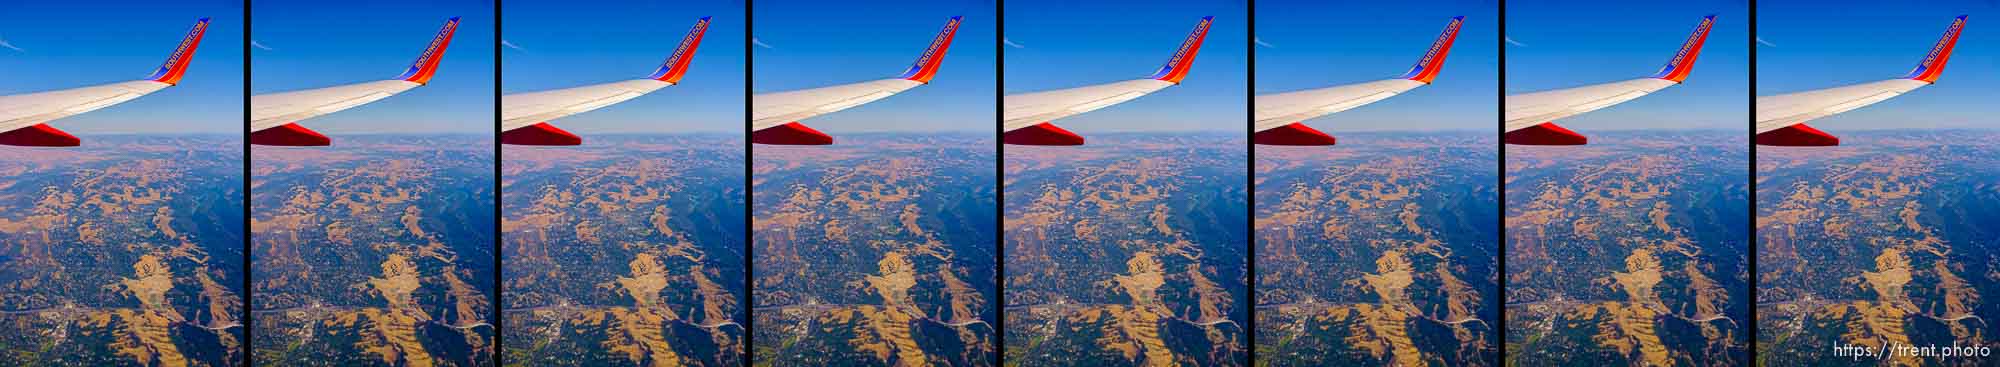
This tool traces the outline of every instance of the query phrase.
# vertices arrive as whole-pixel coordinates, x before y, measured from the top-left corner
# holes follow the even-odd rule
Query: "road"
[[[768,311],[784,312],[790,310],[801,310],[805,313],[813,316],[803,318],[808,321],[816,318],[821,314],[835,309],[862,306],[881,306],[879,305],[857,304],[833,304],[812,303],[808,304],[799,304],[776,306],[763,306],[754,308],[757,312]],[[976,319],[951,322],[933,317],[925,317],[919,319],[950,327],[965,327],[975,324],[984,325],[991,329],[992,325],[982,320]]]

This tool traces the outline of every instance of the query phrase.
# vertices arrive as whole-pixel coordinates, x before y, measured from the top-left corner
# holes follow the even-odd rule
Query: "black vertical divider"
[[[1495,27],[1499,32],[1496,42],[1497,56],[1499,67],[1496,90],[1496,135],[1497,158],[1495,163],[1496,173],[1496,225],[1499,230],[1495,232],[1497,237],[1495,242],[1499,248],[1495,253],[1496,259],[1496,294],[1500,327],[1494,328],[1497,333],[1499,341],[1495,354],[1499,360],[1492,362],[1496,366],[1504,365],[1507,358],[1507,270],[1506,203],[1506,147],[1504,134],[1506,130],[1505,124],[1506,90],[1506,39],[1506,1],[1498,1],[1497,6],[1497,23]]]
[[[1256,165],[1256,147],[1252,135],[1255,130],[1255,85],[1256,55],[1255,0],[1246,0],[1245,5],[1245,26],[1249,35],[1246,39],[1246,97],[1245,143],[1247,156],[1245,181],[1246,201],[1246,225],[1251,226],[1246,231],[1246,247],[1245,291],[1250,304],[1238,306],[1246,308],[1247,325],[1244,329],[1246,345],[1244,366],[1255,366],[1257,312],[1256,231],[1254,218],[1256,214],[1255,188]]]
[[[753,225],[748,225],[754,221],[754,191],[753,186],[754,144],[750,140],[751,134],[753,87],[754,64],[752,60],[754,55],[755,41],[752,25],[754,20],[752,0],[743,0],[744,28],[745,37],[744,42],[744,113],[743,126],[745,154],[743,184],[745,209],[744,214],[745,224],[743,242],[744,249],[742,263],[743,284],[742,297],[739,303],[743,317],[742,324],[743,334],[740,340],[740,365],[744,367],[752,366],[754,362],[754,310],[756,306],[754,298],[754,280],[752,267],[754,255]]]
[[[242,166],[243,174],[242,190],[243,200],[242,206],[245,228],[247,232],[251,218],[251,197],[252,147],[249,143],[251,106],[251,36],[251,13],[249,1],[243,1],[242,23],[243,69],[242,112],[243,128],[242,132],[243,146]],[[252,236],[246,232],[242,239],[243,243],[241,269],[242,292],[240,296],[241,308],[240,322],[244,337],[241,343],[243,354],[242,366],[252,365],[254,319],[251,307],[252,281],[251,265],[252,261]]]
[[[501,0],[493,0],[494,40],[495,38],[493,76],[494,80],[493,97],[493,144],[494,148],[493,181],[494,240],[494,246],[492,250],[493,262],[493,291],[490,302],[491,322],[493,333],[493,350],[491,359],[495,367],[504,364],[504,299],[503,262],[504,241],[501,229],[504,218],[501,185],[503,146],[499,139],[502,112],[501,107],[502,65],[501,60],[503,47],[498,47],[502,41]]]
[[[1006,150],[1004,140],[1004,75],[1005,45],[1004,0],[995,0],[995,19],[996,39],[993,45],[995,52],[995,107],[995,156],[995,219],[994,266],[995,308],[993,353],[990,357],[992,366],[998,367],[1004,364],[1006,323],[1005,311],[1007,305],[1005,289],[1005,253],[1007,245],[1005,241],[1005,200],[1004,159]]]
[[[1747,218],[1752,221],[1746,244],[1745,261],[1748,272],[1747,282],[1749,301],[1750,330],[1746,337],[1750,339],[1746,348],[1753,364],[1757,355],[1758,296],[1759,292],[1757,279],[1758,275],[1756,260],[1757,234],[1755,223],[1757,212],[1756,160],[1757,147],[1754,142],[1755,135],[1757,80],[1757,40],[1756,2],[1752,0],[1747,5],[1748,39],[1744,40],[1749,47],[1748,86],[1747,97],[1749,101],[1747,132],[1748,157],[1747,161],[1749,200]]]

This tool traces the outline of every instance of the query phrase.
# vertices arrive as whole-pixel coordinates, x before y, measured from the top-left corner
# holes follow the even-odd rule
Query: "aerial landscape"
[[[1094,135],[1091,144],[1081,147],[1009,146],[1004,163],[1006,306],[1006,359],[1013,366],[1160,366],[1169,365],[1248,366],[1248,243],[1245,136],[1220,133],[1114,133]]]
[[[562,366],[651,365],[684,366],[740,366],[744,343],[744,221],[743,152],[740,136],[716,135],[618,135],[594,137],[589,146],[556,148],[507,146],[502,153],[502,226],[504,273],[504,360],[507,365]]]
[[[753,155],[753,240],[754,364],[760,366],[994,366],[996,349],[997,302],[995,278],[995,163],[992,135],[961,133],[876,133],[845,135],[839,144],[821,147],[756,146]]]
[[[242,251],[243,229],[241,139],[224,135],[191,135],[158,137],[128,136],[91,136],[89,149],[0,148],[0,200],[0,285],[0,351],[0,365],[112,365],[221,366],[238,365],[244,354]]]
[[[1498,214],[1495,140],[1491,133],[1442,132],[1434,133],[1348,133],[1339,147],[1256,147],[1257,353],[1260,366],[1387,365],[1447,365],[1460,366],[1497,365],[1499,355]]]
[[[1423,3],[1349,2],[1288,3],[1258,8],[1256,36],[1262,45],[1257,60],[1253,142],[1254,346],[1257,366],[1500,366],[1502,346],[1501,289],[1500,165],[1492,125],[1499,71],[1498,8],[1494,2],[1449,0]],[[1364,19],[1322,16],[1331,13],[1382,14]]]
[[[1759,147],[1757,160],[1758,326],[1758,364],[1777,365],[1865,364],[1923,366],[1980,365],[1979,358],[1944,358],[1904,355],[1854,361],[1852,356],[1836,355],[1831,346],[1841,344],[1883,349],[1892,345],[1994,346],[1996,327],[1984,318],[2000,315],[2000,305],[1982,300],[1985,295],[1997,294],[1995,264],[2000,255],[1987,246],[2000,240],[2000,229],[1989,225],[2000,208],[2000,144],[2000,134],[1990,130],[1879,130],[1843,133],[1840,147],[1812,148]]]
[[[1595,133],[1589,146],[1507,146],[1505,167],[1507,260],[1506,289],[1506,351],[1509,365],[1593,365],[1611,361],[1630,365],[1681,366],[1750,365],[1748,344],[1750,339],[1748,254],[1749,220],[1747,138],[1741,130],[1638,130]]]
[[[340,146],[320,148],[255,147],[252,153],[251,199],[252,307],[255,358],[258,365],[357,365],[452,366],[487,365],[494,353],[491,299],[495,291],[493,141],[484,135],[339,135]]]

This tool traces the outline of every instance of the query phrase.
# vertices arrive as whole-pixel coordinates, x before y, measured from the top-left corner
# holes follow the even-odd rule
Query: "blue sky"
[[[2000,7],[1979,2],[1909,2],[1843,1],[1839,2],[1759,1],[1758,36],[1765,42],[1758,44],[1758,96],[1767,96],[1897,78],[1909,72],[1927,53],[1956,15],[1969,15],[1947,67],[1936,83],[1896,98],[1834,116],[1807,122],[1812,126],[1838,135],[1839,130],[1875,129],[2000,128],[2000,107],[1994,107],[1992,89],[2000,80],[2000,47],[1992,47],[2000,28],[1992,21],[2000,19]]]
[[[1516,94],[1643,78],[1657,72],[1677,51],[1705,14],[1718,16],[1689,78],[1683,83],[1622,104],[1564,119],[1557,123],[1588,136],[1591,131],[1647,129],[1749,129],[1749,24],[1747,3],[1738,0],[1681,2],[1669,4],[1645,2],[1565,1],[1511,2],[1507,8],[1507,94]]]
[[[761,46],[752,46],[753,93],[768,93],[894,78],[911,66],[952,15],[965,17],[932,83],[868,104],[801,122],[826,133],[950,131],[988,133],[995,131],[996,6],[988,0],[904,1],[789,1],[766,0],[753,2],[754,23],[752,33]]]
[[[669,56],[696,20],[703,16],[712,16],[711,25],[680,84],[610,107],[564,118],[552,123],[577,134],[626,133],[715,133],[742,134],[744,127],[744,60],[747,26],[741,1],[684,2],[616,1],[583,6],[559,1],[503,1],[504,40],[512,46],[502,45],[503,93],[533,92],[644,78]]]
[[[490,2],[482,0],[433,1],[355,0],[334,2],[261,0],[253,6],[252,94],[300,90],[390,79],[400,74],[415,60],[450,16],[463,19],[430,84],[377,102],[304,121],[302,125],[329,134],[414,133],[468,133],[491,134],[494,129],[494,11]]]
[[[1257,51],[1256,91],[1259,95],[1319,88],[1393,78],[1406,72],[1426,51],[1454,15],[1467,17],[1435,83],[1387,100],[1305,122],[1324,131],[1443,130],[1496,130],[1499,66],[1499,26],[1496,2],[1489,0],[1460,1],[1378,2],[1263,1],[1258,3],[1256,38],[1261,42]],[[1359,16],[1330,16],[1326,14],[1355,14]]]
[[[1005,93],[1015,94],[1084,86],[1144,78],[1159,69],[1203,16],[1214,16],[1214,22],[1191,69],[1183,83],[1125,103],[1056,121],[1057,125],[1079,133],[1125,131],[1219,131],[1238,132],[1247,130],[1247,48],[1250,44],[1246,2],[1234,0],[1121,2],[1117,1],[1019,0],[1007,1],[1006,40],[1012,44],[1005,51]],[[1385,72],[1398,72],[1411,61],[1402,61]]]
[[[241,1],[90,1],[37,1],[9,2],[0,15],[0,96],[72,88],[137,80],[153,72],[169,55],[199,18],[212,17],[210,26],[179,85],[119,105],[51,122],[52,127],[78,134],[109,133],[223,133],[240,136],[242,129],[242,44],[243,26]]]

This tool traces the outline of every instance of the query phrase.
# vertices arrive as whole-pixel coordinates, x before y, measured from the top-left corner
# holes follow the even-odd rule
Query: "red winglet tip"
[[[1252,140],[1254,144],[1265,145],[1290,146],[1330,146],[1336,144],[1337,138],[1297,122],[1279,127],[1257,132],[1253,135]]]
[[[1084,137],[1049,123],[1046,122],[1026,127],[1003,133],[1003,143],[1013,145],[1069,146],[1083,145],[1085,141]]]
[[[675,50],[649,78],[670,83],[678,84],[689,68],[692,59],[710,23],[710,17],[702,17],[688,32]]]
[[[1176,84],[1180,84],[1188,74],[1191,65],[1199,50],[1212,23],[1212,16],[1205,16],[1201,20],[1168,61],[1149,78]]]
[[[330,146],[330,138],[295,123],[289,123],[284,125],[253,132],[250,136],[250,143],[256,145],[281,146]]]
[[[1544,123],[1505,133],[1503,140],[1506,144],[1523,145],[1585,145],[1588,139],[1584,136],[1550,122]]]
[[[791,122],[784,124],[752,132],[751,141],[756,144],[779,145],[831,145],[833,140],[830,136],[797,122]]]
[[[949,48],[961,21],[962,16],[953,16],[934,38],[926,50],[899,78],[927,84],[935,77],[943,59]]]
[[[1691,73],[1693,64],[1700,54],[1703,45],[1714,23],[1714,15],[1708,15],[1704,19],[1688,37],[1680,49],[1659,72],[1651,77],[1679,83],[1684,82]]]
[[[453,17],[439,30],[429,45],[409,67],[404,74],[398,76],[399,79],[423,85],[427,85],[434,75],[443,55],[448,48],[459,22],[459,17]]]
[[[1401,78],[1420,82],[1426,84],[1432,84],[1440,72],[1442,64],[1447,56],[1463,21],[1464,16],[1457,16],[1452,19],[1424,55]]]
[[[1795,124],[1786,127],[1757,134],[1755,140],[1756,145],[1777,146],[1809,147],[1828,146],[1836,146],[1840,144],[1838,138],[1804,124]]]
[[[170,85],[177,85],[185,74],[187,68],[199,45],[209,23],[209,18],[201,18],[189,31],[175,50],[163,64],[152,74],[146,79]]]
[[[0,145],[42,147],[74,147],[80,145],[80,139],[45,124],[38,124],[1,133],[0,134]]]
[[[580,145],[582,140],[579,136],[544,122],[507,131],[501,133],[501,143],[512,145],[553,146],[573,146]]]
[[[1961,15],[1955,19],[1931,50],[1915,69],[1914,69],[1904,78],[1922,81],[1933,85],[1941,75],[1950,57],[1961,32],[1965,24],[1966,15]]]

